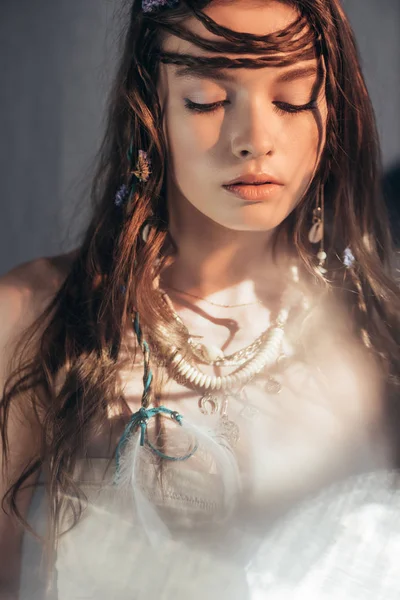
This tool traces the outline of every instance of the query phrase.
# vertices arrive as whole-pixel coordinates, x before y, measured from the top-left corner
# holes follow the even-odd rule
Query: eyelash
[[[278,114],[285,115],[292,115],[316,109],[316,101],[312,101],[304,105],[293,105],[281,102],[275,102],[275,109]],[[226,100],[208,104],[201,104],[195,103],[185,98],[185,107],[192,112],[213,114],[214,112],[228,103]]]

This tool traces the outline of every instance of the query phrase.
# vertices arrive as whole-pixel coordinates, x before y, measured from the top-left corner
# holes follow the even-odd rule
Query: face
[[[178,210],[188,203],[208,219],[228,229],[239,231],[271,231],[281,223],[301,200],[313,178],[325,140],[326,104],[323,85],[318,84],[317,58],[284,67],[268,67],[260,69],[224,69],[217,77],[179,73],[182,67],[171,65],[161,65],[158,89],[161,103],[164,109],[164,129],[169,153],[168,196],[171,211]],[[224,0],[210,4],[204,12],[220,25],[236,31],[264,35],[283,29],[297,18],[294,8],[275,0],[260,3],[253,0],[238,0],[229,3]],[[178,38],[169,35],[162,44],[165,51],[197,55],[214,55]],[[234,191],[223,186],[230,182],[247,174],[258,175],[265,181],[275,181],[276,185],[254,186],[240,186]],[[207,30],[194,18],[186,22],[187,27],[204,38],[222,40]],[[315,98],[316,86],[320,90]]]

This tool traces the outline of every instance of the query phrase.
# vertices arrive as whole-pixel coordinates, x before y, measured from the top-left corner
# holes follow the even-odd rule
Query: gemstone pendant
[[[246,405],[242,410],[240,413],[240,416],[247,419],[252,419],[258,415],[260,411],[255,407],[251,405]]]
[[[235,447],[240,439],[240,432],[239,428],[236,423],[230,420],[227,415],[222,415],[219,424],[219,432],[221,436],[225,438],[231,447]]]
[[[265,385],[265,391],[270,394],[278,394],[282,391],[282,386],[279,381],[271,377],[269,377]]]
[[[286,354],[282,353],[278,358],[276,364],[278,369],[281,371],[285,370],[288,366],[289,362],[289,358]]]

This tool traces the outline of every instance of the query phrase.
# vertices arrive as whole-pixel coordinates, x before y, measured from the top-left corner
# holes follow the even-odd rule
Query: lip
[[[282,184],[268,183],[270,184],[248,185],[237,185],[224,185],[223,187],[229,192],[248,202],[255,202],[269,199],[270,198],[280,192],[282,188]]]
[[[272,174],[265,172],[261,172],[259,173],[245,173],[230,181],[224,184],[223,183],[224,187],[242,183],[247,185],[258,184],[270,183],[271,184],[282,185],[282,183],[275,178]]]

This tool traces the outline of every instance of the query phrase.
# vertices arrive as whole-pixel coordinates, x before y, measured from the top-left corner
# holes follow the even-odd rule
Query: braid
[[[196,17],[211,32],[220,37],[225,38],[225,41],[211,41],[197,35],[189,30],[174,23],[169,23],[163,22],[157,23],[157,27],[198,46],[202,49],[215,52],[217,46],[221,53],[241,54],[245,53],[248,54],[273,53],[282,52],[282,45],[285,44],[285,52],[304,47],[304,44],[308,39],[311,44],[313,40],[312,31],[304,31],[308,23],[306,19],[300,17],[281,32],[260,36],[244,33],[246,32],[237,33],[215,23],[206,15],[196,9],[192,9]],[[302,36],[299,35],[303,32]]]
[[[315,28],[307,27],[308,21],[301,15],[285,29],[280,32],[263,36],[256,36],[244,33],[236,33],[215,23],[206,15],[194,7],[191,7],[194,14],[210,32],[226,38],[221,42],[210,41],[174,23],[158,22],[158,27],[205,50],[215,52],[217,48],[221,56],[212,58],[159,51],[157,53],[160,62],[179,65],[181,64],[189,66],[197,65],[220,69],[225,68],[263,68],[267,66],[288,66],[300,60],[308,60],[314,58],[316,52],[320,54],[320,36]],[[264,55],[257,59],[246,58],[234,59],[225,58],[224,54],[244,54],[242,53]]]
[[[160,54],[160,61],[165,64],[184,65],[190,67],[198,65],[205,66],[217,69],[224,69],[228,68],[239,69],[243,68],[260,69],[270,65],[270,67],[279,66],[283,67],[291,65],[297,58],[292,55],[285,58],[276,56],[274,59],[268,56],[256,59],[246,58],[231,59],[226,57],[215,57],[213,58],[198,56],[183,55],[179,53],[164,52]],[[311,47],[301,53],[301,60],[309,60],[315,57],[315,48]]]
[[[152,390],[153,374],[150,365],[150,349],[148,343],[144,340],[139,320],[139,315],[137,311],[133,322],[134,328],[138,343],[142,350],[144,358],[143,388],[142,401],[141,400],[142,407],[147,408],[150,403],[152,395]]]

